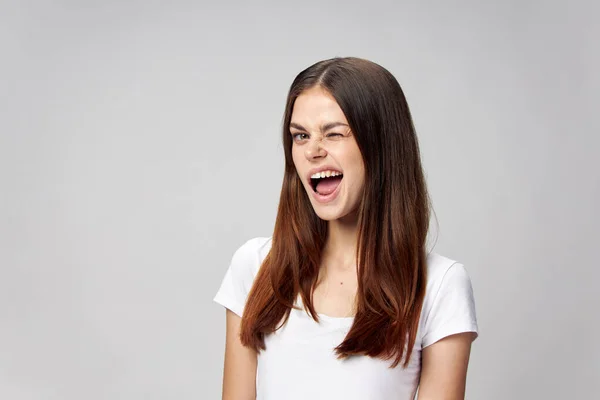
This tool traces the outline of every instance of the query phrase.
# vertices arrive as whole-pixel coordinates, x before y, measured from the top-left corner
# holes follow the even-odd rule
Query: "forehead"
[[[336,101],[330,93],[320,87],[313,87],[302,92],[295,100],[292,115],[291,122],[312,128],[315,128],[323,123],[335,121],[339,122],[348,123],[343,112]]]

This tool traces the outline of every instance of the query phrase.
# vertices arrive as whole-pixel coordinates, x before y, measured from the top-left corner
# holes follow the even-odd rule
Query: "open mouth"
[[[324,196],[328,195],[334,192],[340,184],[344,174],[339,174],[341,175],[328,177],[318,178],[310,178],[310,183],[312,188],[314,192]]]

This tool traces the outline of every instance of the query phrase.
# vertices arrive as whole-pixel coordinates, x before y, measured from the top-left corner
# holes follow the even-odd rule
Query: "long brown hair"
[[[295,100],[305,89],[321,86],[333,96],[344,113],[362,154],[365,167],[365,185],[358,211],[358,241],[357,250],[358,272],[357,307],[352,326],[344,340],[335,349],[339,359],[355,355],[364,355],[388,360],[394,358],[391,367],[396,367],[405,354],[404,368],[408,365],[416,337],[426,285],[426,243],[430,213],[430,203],[422,168],[418,143],[408,105],[400,85],[391,73],[376,63],[355,57],[336,58],[318,62],[301,72],[294,80],[289,91],[283,122],[283,142],[285,154],[285,171],[270,252],[264,259],[248,296],[241,324],[241,343],[258,351],[266,349],[264,336],[279,329],[287,320],[298,295],[314,320],[320,321],[312,303],[312,294],[317,282],[322,252],[327,234],[327,222],[319,218],[314,211],[292,160],[292,142],[289,126]]]

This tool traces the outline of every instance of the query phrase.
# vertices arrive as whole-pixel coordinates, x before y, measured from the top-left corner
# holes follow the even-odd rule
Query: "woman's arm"
[[[255,350],[246,347],[241,344],[240,337],[240,330],[241,318],[230,310],[226,308],[226,339],[222,396],[222,400],[254,400],[256,397],[256,379],[257,357]]]
[[[446,337],[426,347],[422,351],[422,363],[421,376],[418,394],[418,400],[463,400],[465,395],[466,378],[471,346],[474,336],[474,332],[465,332]]]

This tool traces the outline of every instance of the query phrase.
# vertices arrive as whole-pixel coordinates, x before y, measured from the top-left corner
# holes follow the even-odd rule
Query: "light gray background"
[[[481,335],[473,347],[467,385],[469,399],[543,399],[598,398],[600,372],[598,270],[599,138],[599,7],[596,1],[553,1],[307,2],[215,5],[201,2],[97,1],[2,1],[0,11],[0,399],[218,399],[220,395],[224,342],[224,309],[211,302],[235,249],[251,237],[271,235],[279,196],[283,162],[280,129],[286,92],[296,73],[323,58],[352,55],[371,59],[390,69],[405,89],[419,135],[425,168],[440,228],[435,251],[465,263],[474,287]]]

